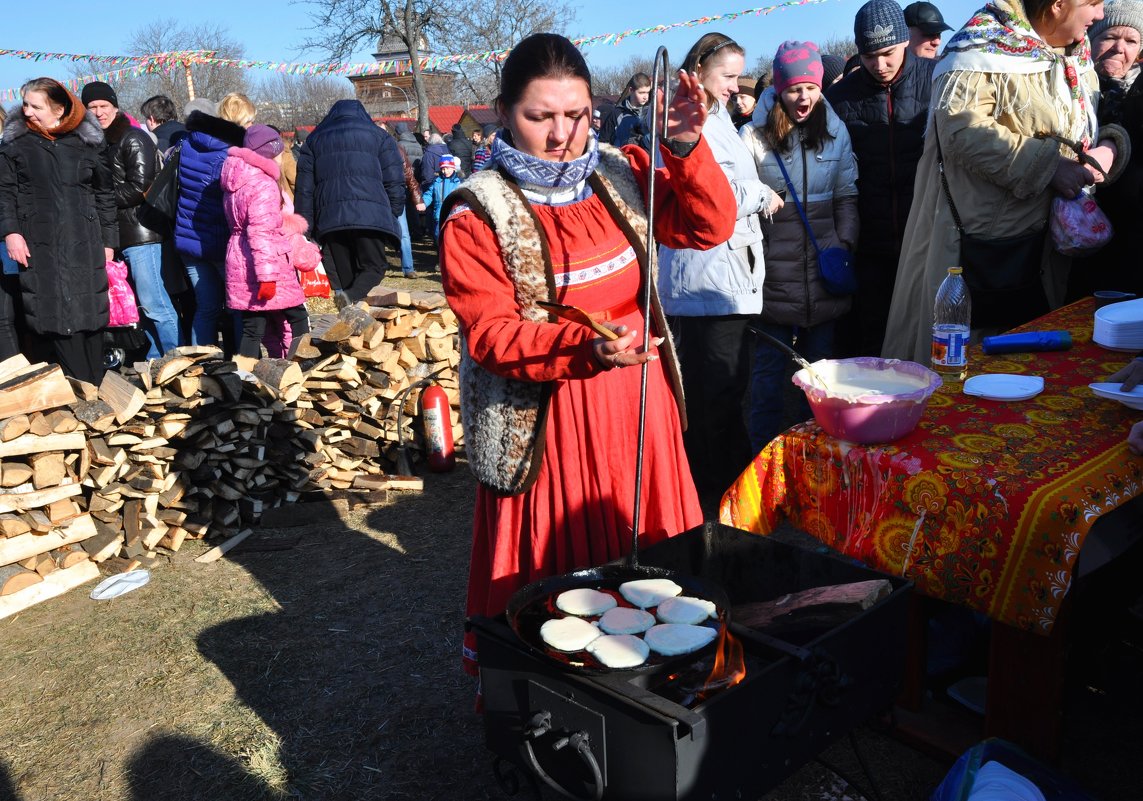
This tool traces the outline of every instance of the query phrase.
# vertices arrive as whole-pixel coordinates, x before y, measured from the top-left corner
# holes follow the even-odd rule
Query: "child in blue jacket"
[[[431,208],[435,223],[435,235],[438,241],[440,232],[440,215],[444,200],[451,192],[460,186],[461,180],[457,174],[458,162],[455,156],[450,154],[440,157],[437,176],[423,196],[423,201],[426,206]]]

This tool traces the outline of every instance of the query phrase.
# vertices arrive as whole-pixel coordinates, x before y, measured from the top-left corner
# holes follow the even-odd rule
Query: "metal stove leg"
[[[521,775],[526,781],[530,791],[529,795],[537,801],[543,801],[542,790],[536,778],[525,771],[521,771],[516,764],[496,756],[492,763],[492,772],[500,789],[509,797],[515,797],[521,790]]]

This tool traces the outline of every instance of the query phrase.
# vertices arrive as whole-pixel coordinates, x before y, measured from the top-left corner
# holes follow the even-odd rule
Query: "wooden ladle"
[[[551,313],[561,318],[587,326],[605,339],[613,341],[620,337],[617,333],[594,320],[587,312],[577,306],[546,301],[538,301],[537,304]]]

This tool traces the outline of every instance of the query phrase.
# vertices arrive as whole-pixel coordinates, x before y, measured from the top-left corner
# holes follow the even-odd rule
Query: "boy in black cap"
[[[836,347],[838,356],[879,356],[888,317],[902,241],[913,197],[914,178],[922,152],[935,60],[918,58],[907,50],[909,34],[901,7],[895,0],[870,0],[856,13],[854,31],[861,66],[824,91],[827,100],[846,125],[859,163],[858,196],[860,231],[855,263],[859,286],[850,312],[838,321]]]
[[[952,31],[952,27],[946,24],[938,8],[931,3],[921,1],[910,4],[904,8],[904,18],[910,34],[908,49],[916,56],[926,58],[936,58],[939,51],[941,36],[944,31]]]

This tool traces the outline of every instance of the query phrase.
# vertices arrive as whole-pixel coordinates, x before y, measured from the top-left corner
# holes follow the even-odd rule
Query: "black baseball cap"
[[[934,4],[922,1],[912,3],[904,8],[904,16],[906,24],[909,28],[916,27],[927,35],[934,36],[946,31],[955,30],[945,22],[939,10]]]

